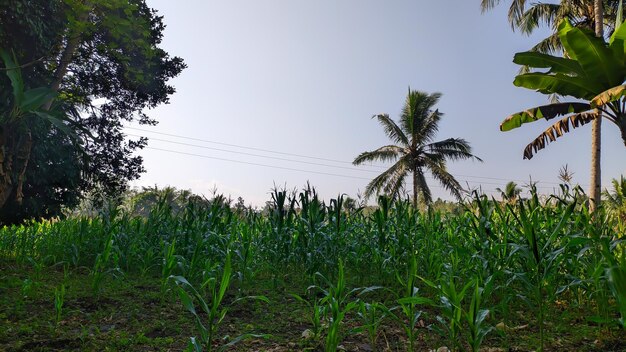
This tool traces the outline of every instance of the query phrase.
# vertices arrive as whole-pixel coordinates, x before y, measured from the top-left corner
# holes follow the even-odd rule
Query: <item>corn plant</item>
[[[320,302],[324,307],[324,313],[328,322],[328,326],[325,343],[325,352],[335,352],[343,337],[341,333],[341,324],[347,313],[355,309],[358,305],[357,300],[351,300],[351,295],[362,289],[354,289],[347,292],[343,262],[339,260],[337,283],[335,284],[318,272],[316,276],[320,278],[328,287],[327,289],[316,286],[324,295]]]
[[[546,233],[542,234],[543,242],[539,236],[538,231],[546,226],[541,226],[539,215],[541,209],[536,192],[526,207],[522,201],[519,202],[519,215],[512,212],[518,224],[518,230],[520,234],[520,242],[511,244],[512,248],[509,256],[517,256],[518,263],[523,271],[514,273],[512,279],[521,283],[527,294],[519,296],[538,306],[538,322],[540,345],[538,350],[543,351],[545,342],[545,331],[546,293],[550,288],[546,286],[553,282],[561,261],[564,247],[559,245],[558,237],[572,214],[576,203],[572,202],[564,211],[558,223]]]
[[[61,284],[58,288],[55,288],[54,293],[54,297],[55,317],[55,321],[57,324],[60,322],[62,314],[66,289],[65,284]]]
[[[462,307],[463,300],[467,291],[474,283],[470,282],[461,287],[457,287],[454,276],[449,273],[447,280],[442,280],[438,285],[428,280],[422,278],[421,280],[431,287],[437,290],[439,296],[440,304],[435,306],[440,309],[440,314],[436,318],[440,326],[433,325],[431,328],[444,337],[447,337],[452,350],[462,349],[462,344],[459,338],[462,328],[463,306]]]
[[[202,286],[207,286],[208,295],[207,299],[187,281],[184,277],[176,276],[171,277],[177,285],[179,297],[184,306],[195,317],[196,327],[201,336],[199,341],[194,337],[190,338],[187,351],[199,352],[204,349],[209,352],[213,351],[213,347],[217,332],[230,307],[234,304],[244,299],[250,299],[263,301],[269,304],[269,300],[263,296],[250,296],[237,299],[228,304],[223,304],[223,300],[230,285],[232,276],[231,255],[230,251],[227,251],[226,257],[219,282],[216,276],[206,281]],[[223,351],[245,339],[263,337],[267,339],[268,335],[248,334],[243,334],[231,340],[217,349],[219,351]],[[202,317],[198,313],[196,309],[196,302],[207,316],[203,323]]]
[[[478,352],[483,341],[486,336],[493,328],[485,323],[485,320],[490,312],[489,309],[480,308],[484,301],[483,297],[485,293],[485,289],[479,286],[479,280],[475,280],[475,285],[469,308],[463,315],[468,327],[467,340],[471,348],[472,352]]]
[[[357,315],[361,321],[362,325],[354,330],[355,333],[366,332],[372,351],[375,351],[380,327],[386,317],[386,312],[388,309],[381,303],[367,303],[363,301],[359,301],[357,312]]]
[[[293,297],[298,301],[306,304],[309,309],[308,319],[312,326],[311,330],[312,334],[311,339],[316,341],[320,338],[322,331],[322,321],[325,307],[321,302],[321,298],[311,299],[313,300],[308,300],[299,295],[295,294],[289,294]]]
[[[402,279],[398,274],[397,280],[403,285],[403,296],[396,300],[397,306],[391,309],[389,309],[382,305],[378,305],[385,313],[389,317],[401,324],[409,343],[409,351],[415,351],[415,342],[418,336],[417,330],[420,326],[420,321],[423,311],[418,309],[419,306],[428,305],[435,305],[431,299],[424,297],[419,294],[419,289],[416,285],[417,275],[417,258],[413,255],[410,260],[406,278]],[[394,313],[395,310],[399,310],[401,314]]]
[[[609,240],[608,238],[604,238],[602,242],[602,252],[608,264],[606,270],[606,275],[608,279],[610,289],[615,299],[618,313],[619,313],[620,317],[617,321],[622,328],[626,330],[626,249],[621,240]]]
[[[182,266],[182,257],[175,254],[176,246],[176,241],[175,239],[168,245],[163,242],[164,256],[162,260],[162,265],[161,286],[161,290],[162,294],[166,292],[169,279],[178,265],[178,267]]]
[[[108,271],[107,266],[112,255],[114,238],[113,237],[113,232],[111,232],[108,237],[105,241],[105,245],[101,253],[97,254],[93,268],[91,272],[92,280],[92,290],[95,296],[99,293],[102,282],[104,276]]]

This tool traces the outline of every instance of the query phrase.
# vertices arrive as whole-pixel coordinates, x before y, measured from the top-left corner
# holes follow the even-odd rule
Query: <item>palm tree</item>
[[[462,188],[458,181],[447,171],[446,161],[451,160],[474,159],[483,161],[471,153],[471,148],[468,142],[459,138],[450,138],[437,142],[433,141],[438,130],[438,124],[443,114],[433,108],[441,97],[440,93],[429,94],[421,91],[412,91],[410,88],[400,117],[399,126],[386,114],[373,115],[383,127],[387,135],[394,144],[386,145],[375,150],[361,153],[353,162],[354,166],[368,162],[377,161],[387,162],[394,161],[393,165],[370,182],[365,189],[365,195],[368,199],[373,193],[378,193],[382,190],[393,198],[398,198],[403,189],[406,176],[411,172],[413,177],[413,203],[416,207],[419,192],[424,203],[429,204],[432,200],[432,195],[426,181],[425,171],[428,170],[437,181],[458,199],[461,199]]]
[[[553,54],[563,51],[558,34],[558,24],[564,19],[568,19],[575,27],[593,30],[597,28],[595,23],[603,23],[609,34],[614,30],[614,26],[621,10],[620,5],[621,0],[605,0],[604,5],[603,17],[597,19],[595,16],[599,0],[560,0],[558,4],[539,1],[511,0],[508,13],[508,19],[513,30],[518,30],[524,34],[529,35],[542,26],[550,27],[553,33],[534,46],[531,50],[546,53]],[[481,8],[483,12],[491,9],[500,4],[503,0],[481,0]]]
[[[608,211],[616,216],[621,219],[626,220],[626,178],[622,175],[619,180],[617,179],[613,179],[612,182],[613,189],[610,193],[609,190],[604,190],[603,195],[605,198],[605,206]]]
[[[509,182],[508,182],[503,190],[498,187],[496,191],[500,192],[503,200],[513,203],[517,200],[522,191],[515,182],[511,181]]]

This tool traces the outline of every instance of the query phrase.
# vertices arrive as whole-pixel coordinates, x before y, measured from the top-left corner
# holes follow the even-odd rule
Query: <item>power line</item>
[[[284,161],[307,164],[311,165],[329,167],[344,169],[354,171],[364,172],[379,173],[380,171],[369,170],[356,168],[352,167],[348,167],[318,163],[298,160],[292,159],[269,156],[251,153],[243,152],[211,147],[168,140],[151,137],[149,137],[150,140],[152,140],[174,144],[193,147],[224,152],[244,155],[265,158]],[[126,134],[127,136],[140,137],[144,137],[148,138],[147,136],[138,135],[132,134]]]
[[[317,157],[291,153],[283,152],[272,150],[253,147],[249,147],[235,144],[226,143],[209,140],[190,137],[172,134],[160,132],[153,131],[131,127],[125,127],[125,128],[139,131],[146,132],[173,137],[203,142],[221,145],[239,148],[259,151],[278,154],[305,158],[325,161],[341,163],[348,164],[353,164],[350,162],[340,160]]]
[[[360,172],[364,172],[379,173],[379,171],[361,169],[332,165],[289,159],[277,157],[267,156],[257,154],[234,151],[218,148],[209,147],[205,146],[174,141],[150,137],[152,140],[169,143],[206,149],[232,153],[265,158],[306,164],[326,167],[330,167],[343,169]],[[502,186],[502,183],[497,183],[484,181],[464,180],[462,179],[458,182],[474,183],[487,184],[491,185]],[[141,135],[127,134],[128,136],[141,137],[147,137]],[[548,186],[537,186],[540,188],[553,188]],[[436,180],[434,177],[428,176],[424,177],[434,180]],[[464,175],[455,175],[459,177]]]
[[[284,155],[304,158],[325,161],[347,164],[353,165],[352,163],[344,160],[331,159],[284,152],[260,148],[243,146],[241,145],[214,141],[210,140],[154,131],[132,127],[124,127],[128,129],[178,138],[233,147],[244,149],[253,150]],[[274,157],[229,150],[179,142],[138,135],[127,134],[131,136],[150,138],[154,140],[170,143],[226,152],[252,156],[287,161],[312,165],[338,168],[355,171],[378,172],[378,171],[331,165]],[[508,181],[529,182],[529,180],[499,178],[495,177],[479,176],[473,175],[451,174],[455,177],[462,177],[510,182]],[[501,183],[465,180],[460,181],[486,184],[501,185]],[[559,185],[562,183],[546,181],[538,181],[536,182],[547,184]],[[371,167],[382,169],[387,169],[386,167],[377,165],[368,165]],[[547,186],[536,186],[539,188],[555,188]],[[583,184],[580,186],[589,186]]]
[[[250,165],[257,166],[279,169],[293,171],[303,172],[323,175],[340,177],[351,178],[356,179],[369,180],[369,178],[354,176],[345,175],[330,173],[307,170],[271,165],[249,162],[216,157],[198,154],[184,152],[152,147],[145,147],[145,149],[149,149],[167,152],[210,159]]]
[[[371,180],[370,178],[332,173],[308,170],[263,164],[251,162],[230,159],[210,156],[199,154],[178,151],[167,149],[152,147],[145,147],[148,149],[184,155],[216,160],[224,161],[242,164],[265,167],[270,168],[301,172],[323,175],[364,180]],[[446,189],[445,187],[437,185],[432,185],[428,186],[437,188]],[[471,182],[478,183],[478,181],[459,180],[467,183]],[[497,192],[497,190],[485,190],[491,192]],[[540,188],[551,188],[549,187],[537,187]],[[428,178],[435,179],[430,177]]]

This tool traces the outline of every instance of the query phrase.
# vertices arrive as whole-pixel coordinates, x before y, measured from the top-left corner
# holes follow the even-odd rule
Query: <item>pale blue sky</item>
[[[511,113],[545,103],[547,97],[512,85],[518,67],[511,62],[514,53],[528,49],[546,35],[546,31],[528,37],[512,32],[506,18],[506,3],[491,12],[481,14],[478,0],[401,1],[339,0],[306,1],[284,0],[242,1],[189,1],[149,0],[148,4],[164,16],[167,27],[162,47],[171,54],[183,57],[189,67],[171,83],[178,89],[170,103],[147,112],[161,123],[155,127],[139,127],[154,131],[237,145],[349,162],[362,151],[373,149],[388,143],[382,129],[370,116],[384,112],[397,119],[409,87],[430,92],[440,91],[443,95],[438,107],[445,115],[440,125],[439,139],[461,137],[470,141],[474,150],[485,162],[458,162],[449,164],[449,170],[465,185],[468,180],[473,187],[481,184],[487,193],[511,180],[540,180],[541,191],[547,192],[556,185],[559,168],[567,163],[577,182],[586,186],[589,180],[590,126],[577,129],[539,153],[530,161],[522,160],[523,147],[549,125],[543,120],[507,133],[499,132],[499,122]],[[147,172],[135,185],[169,185],[205,193],[214,185],[222,192],[235,198],[241,196],[249,203],[260,205],[269,198],[269,190],[275,184],[301,188],[308,179],[325,199],[343,192],[354,197],[376,174],[345,164],[276,154],[128,130],[128,133],[228,150],[344,167],[336,168],[245,155],[151,140],[150,147],[252,163],[357,177],[349,178],[272,168],[179,154],[152,149],[142,151]],[[626,171],[626,152],[616,127],[605,120],[603,134],[603,186]],[[447,199],[451,198],[432,181],[434,195]]]

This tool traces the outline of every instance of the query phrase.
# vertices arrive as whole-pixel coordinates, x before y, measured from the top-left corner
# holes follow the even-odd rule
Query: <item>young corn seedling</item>
[[[479,286],[479,280],[475,280],[475,286],[469,308],[463,315],[467,324],[468,328],[467,340],[471,348],[472,352],[478,352],[483,341],[486,335],[494,329],[485,323],[485,320],[489,313],[489,309],[482,309],[481,306],[485,290]]]
[[[434,305],[433,301],[425,297],[419,296],[419,289],[415,285],[417,277],[417,260],[413,254],[410,258],[409,268],[405,281],[397,274],[397,279],[404,287],[404,291],[403,296],[396,300],[398,306],[388,310],[384,305],[378,305],[385,313],[388,316],[402,325],[408,339],[409,345],[409,351],[415,351],[415,342],[418,336],[417,331],[422,313],[417,307],[424,305]],[[392,311],[398,309],[403,314],[399,315]]]
[[[312,326],[311,331],[312,335],[307,337],[307,339],[311,339],[317,341],[321,335],[322,329],[322,318],[324,311],[324,307],[321,302],[321,299],[315,299],[311,301],[307,300],[301,296],[296,294],[291,294],[295,299],[307,305],[309,309],[309,320]]]
[[[340,259],[339,263],[337,283],[334,284],[320,273],[316,273],[328,286],[328,290],[319,288],[324,295],[320,302],[324,307],[324,313],[328,320],[328,327],[325,345],[325,352],[331,352],[336,351],[343,337],[341,333],[341,325],[346,314],[358,306],[358,302],[349,300],[351,295],[361,289],[354,289],[350,291],[346,291],[346,286],[343,262]]]
[[[184,277],[176,276],[171,277],[177,285],[178,290],[178,294],[183,304],[188,311],[193,314],[200,337],[199,341],[194,337],[190,338],[187,351],[192,352],[199,352],[203,350],[210,352],[214,350],[214,343],[218,329],[229,309],[234,304],[245,299],[251,299],[263,301],[269,304],[269,300],[263,296],[251,296],[240,298],[228,304],[223,304],[223,300],[230,285],[232,276],[231,255],[230,251],[227,251],[226,257],[219,282],[216,277],[209,279],[202,285],[206,287],[208,294],[208,300],[187,281]],[[270,336],[266,335],[249,334],[242,334],[216,349],[219,351],[223,351],[245,339],[254,338],[266,338]],[[196,309],[196,302],[207,316],[204,321]]]
[[[359,300],[359,304],[357,314],[363,324],[354,330],[355,333],[365,332],[367,334],[371,350],[375,352],[380,327],[386,316],[386,308],[380,303],[367,303]]]
[[[66,289],[65,284],[61,284],[58,288],[55,288],[54,293],[54,297],[55,317],[55,321],[57,325],[60,322],[63,308]]]
[[[462,302],[468,289],[472,286],[473,282],[468,283],[459,290],[456,285],[454,276],[448,273],[448,282],[442,281],[438,286],[432,282],[422,278],[421,280],[429,286],[437,290],[439,295],[440,305],[435,306],[440,309],[441,315],[437,315],[436,319],[440,323],[441,327],[432,326],[432,329],[439,333],[443,337],[447,337],[449,341],[451,350],[462,350],[462,344],[459,338],[462,326],[462,319],[463,313]]]

